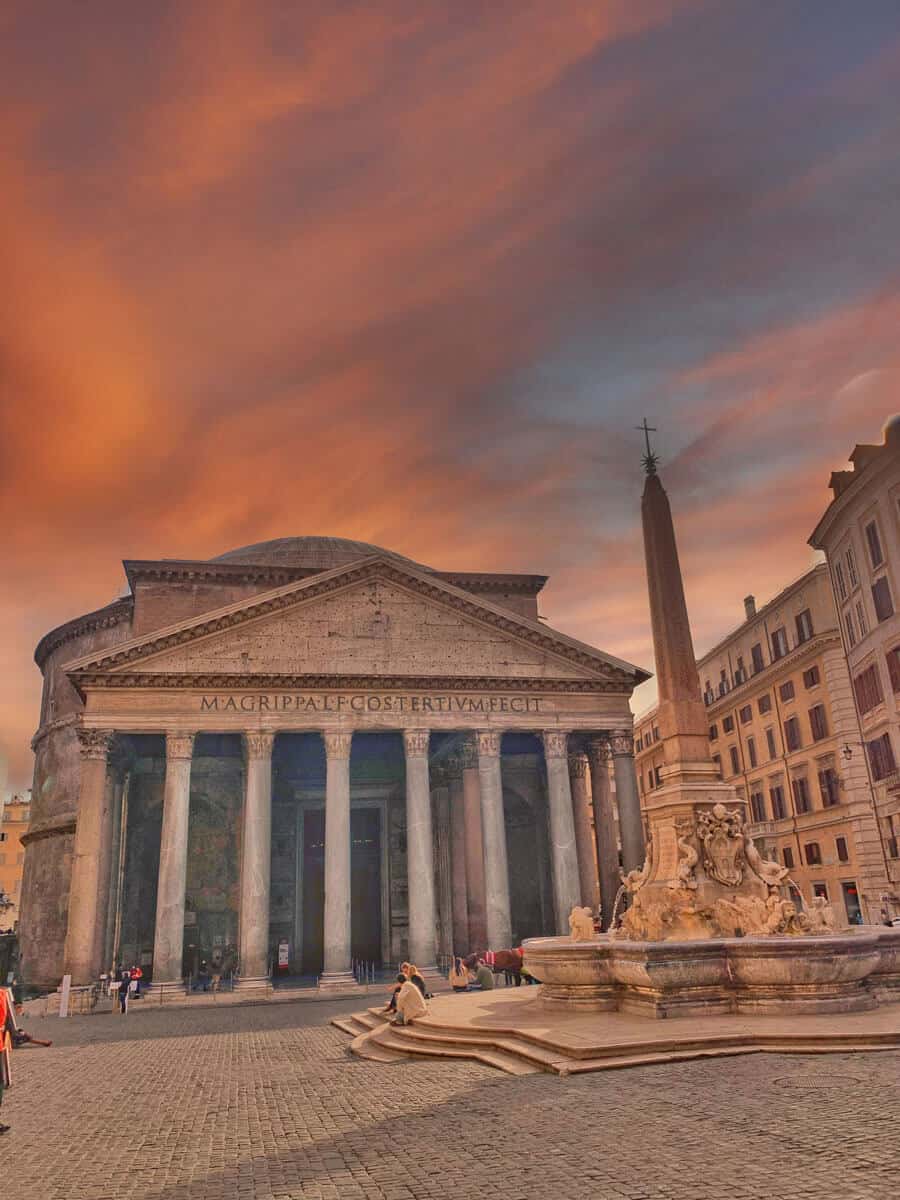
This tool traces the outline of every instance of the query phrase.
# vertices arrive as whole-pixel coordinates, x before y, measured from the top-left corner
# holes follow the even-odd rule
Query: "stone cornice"
[[[133,596],[127,596],[113,602],[100,609],[80,616],[48,632],[39,642],[34,653],[34,662],[42,669],[47,657],[61,645],[83,634],[114,626],[130,618],[133,610]]]
[[[762,685],[772,686],[778,675],[786,667],[793,671],[804,660],[832,646],[842,647],[840,632],[836,629],[814,636],[796,647],[783,657],[766,665],[762,671],[750,676],[742,683],[733,687],[724,696],[716,697],[712,704],[704,707],[708,717],[719,716],[735,705],[735,698],[742,700],[753,694],[754,690]]]
[[[472,676],[428,676],[217,674],[193,674],[140,672],[116,674],[87,671],[72,671],[70,677],[81,694],[91,689],[221,690],[376,691],[491,691],[520,693],[541,692],[588,694],[621,694],[623,688],[615,682],[601,679],[535,678]]]
[[[77,814],[74,810],[56,816],[40,823],[32,824],[25,834],[20,837],[21,844],[26,846],[32,842],[55,836],[74,833],[76,828]]]
[[[621,690],[629,690],[650,676],[643,670],[610,656],[567,636],[485,600],[476,600],[472,594],[433,576],[400,566],[385,558],[373,557],[299,581],[106,650],[74,661],[67,666],[76,685],[86,671],[117,671],[131,663],[146,659],[182,644],[228,630],[252,620],[282,611],[369,580],[383,579],[449,607],[484,625],[500,630],[509,636],[537,647],[547,653],[616,682]]]
[[[156,582],[203,581],[223,584],[247,582],[283,585],[324,573],[320,568],[187,560],[125,560],[123,564],[127,578],[133,593],[137,584],[145,581]],[[537,596],[549,578],[543,575],[481,572],[444,572],[428,572],[437,578],[471,592],[499,592]]]

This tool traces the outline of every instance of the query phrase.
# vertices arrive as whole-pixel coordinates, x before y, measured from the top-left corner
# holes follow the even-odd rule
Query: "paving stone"
[[[55,1039],[52,1049],[24,1048],[14,1056],[15,1085],[5,1096],[4,1115],[14,1128],[0,1143],[3,1191],[19,1200],[132,1200],[220,1200],[226,1196],[257,1200],[483,1200],[486,1187],[510,1200],[543,1195],[596,1200],[799,1200],[813,1196],[826,1200],[894,1200],[896,1194],[894,1113],[900,1094],[900,1052],[814,1056],[761,1055],[669,1064],[562,1079],[544,1074],[515,1078],[467,1061],[422,1061],[385,1065],[349,1057],[345,1035],[325,1024],[330,1016],[349,1008],[335,1005],[289,1004],[215,1011],[159,1011],[29,1022],[30,1033]]]

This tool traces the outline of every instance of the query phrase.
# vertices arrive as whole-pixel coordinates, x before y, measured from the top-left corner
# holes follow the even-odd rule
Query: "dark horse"
[[[523,962],[523,952],[519,949],[506,949],[493,952],[483,951],[473,953],[462,960],[465,967],[469,970],[473,970],[479,961],[484,960],[490,967],[495,974],[503,972],[508,986],[511,979],[517,987],[521,985],[521,973]]]

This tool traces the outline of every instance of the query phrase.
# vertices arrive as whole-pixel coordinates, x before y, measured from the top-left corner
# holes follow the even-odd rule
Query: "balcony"
[[[880,782],[884,784],[888,793],[900,792],[900,770],[896,770],[883,777]]]
[[[759,822],[749,822],[746,828],[750,838],[754,838],[776,834],[776,823],[773,821],[761,821]]]

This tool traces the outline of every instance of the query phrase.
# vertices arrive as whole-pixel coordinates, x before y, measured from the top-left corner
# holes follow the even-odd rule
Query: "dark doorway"
[[[381,965],[381,844],[380,811],[375,808],[351,809],[351,953],[353,958]],[[325,812],[322,808],[305,810],[303,821],[303,857],[302,912],[303,937],[302,970],[304,974],[320,975],[323,969]]]
[[[324,853],[325,815],[323,809],[306,809],[303,818],[302,921],[303,927],[303,948],[302,973],[319,975],[323,968],[324,877]]]
[[[381,848],[380,811],[375,808],[362,808],[351,811],[351,956],[366,963],[381,964]]]

